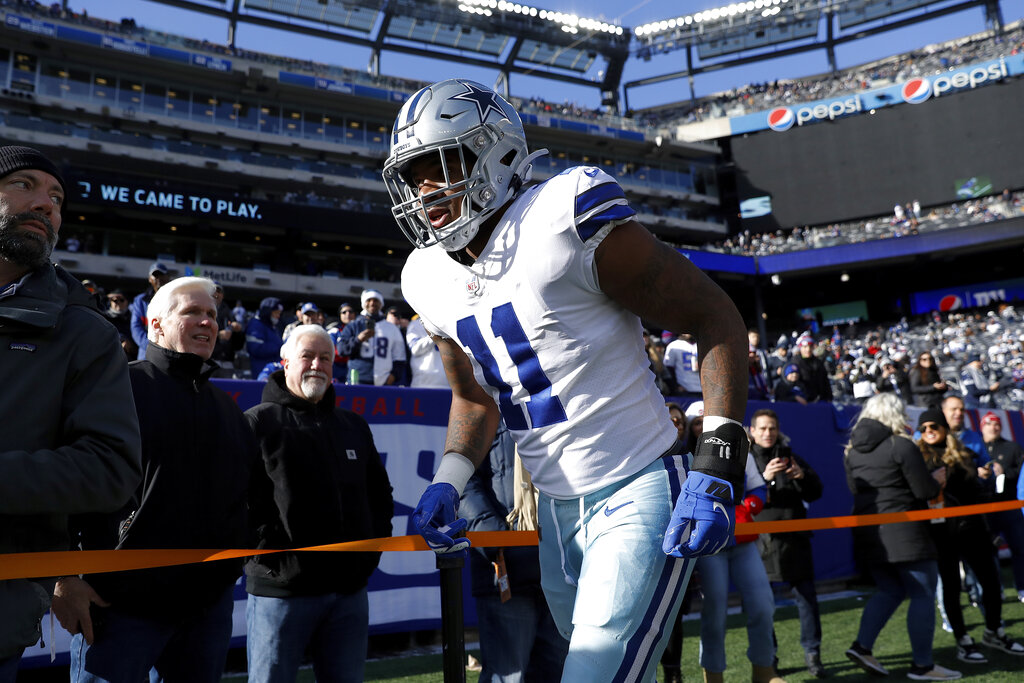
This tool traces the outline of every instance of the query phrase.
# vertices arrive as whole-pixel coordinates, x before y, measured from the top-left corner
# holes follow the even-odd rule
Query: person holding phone
[[[349,373],[348,384],[392,385],[403,376],[407,360],[404,339],[398,327],[384,319],[382,312],[384,305],[383,295],[379,291],[368,289],[361,293],[362,312],[360,316],[345,326],[337,343],[337,355],[349,357],[348,369]]]
[[[780,434],[778,416],[772,409],[761,409],[754,412],[750,425],[751,443],[750,455],[767,483],[767,502],[755,521],[770,521],[807,518],[806,505],[819,499],[824,491],[821,479],[809,463],[792,452],[786,439]],[[783,534],[761,534],[757,544],[770,581],[788,583],[797,606],[801,631],[800,642],[805,652],[805,662],[809,672],[820,679],[829,676],[820,658],[822,631],[815,586],[810,532],[795,532]]]

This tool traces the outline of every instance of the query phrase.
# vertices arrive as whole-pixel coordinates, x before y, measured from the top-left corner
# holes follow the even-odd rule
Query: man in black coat
[[[805,504],[819,500],[823,491],[822,482],[812,467],[781,441],[777,414],[771,409],[759,409],[752,415],[750,428],[751,436],[750,454],[769,487],[766,505],[756,517],[756,521],[774,521],[807,518]],[[787,582],[793,590],[801,627],[800,642],[805,651],[805,661],[811,674],[822,679],[828,675],[820,658],[822,636],[820,616],[815,587],[810,532],[794,532],[783,534],[761,534],[758,540],[759,549],[770,581]]]
[[[335,352],[329,333],[318,325],[301,325],[291,333],[281,350],[283,370],[271,374],[264,388],[262,403],[245,412],[261,448],[262,462],[253,473],[249,502],[259,548],[294,548],[391,536],[393,508],[392,488],[367,423],[355,413],[336,407],[331,378]],[[248,673],[250,682],[294,680],[305,651],[310,650],[317,680],[326,683],[361,682],[367,647],[369,615],[367,581],[379,562],[380,553],[287,553],[256,556],[246,564]]]
[[[142,437],[143,480],[131,502],[118,513],[72,520],[83,549],[216,548],[247,547],[249,536],[246,501],[250,467],[254,464],[256,445],[244,416],[231,397],[207,381],[217,368],[210,360],[217,334],[213,281],[186,276],[161,287],[148,305],[148,357],[128,366]],[[231,637],[234,585],[241,572],[241,560],[225,560],[199,564],[62,578],[57,583],[52,611],[72,635],[71,681],[138,681],[153,671],[166,682],[218,683],[222,675]]]
[[[832,401],[832,392],[827,371],[822,361],[813,355],[814,343],[810,337],[801,337],[798,342],[798,356],[793,360],[799,369],[800,377],[800,382],[803,388],[807,402],[824,401]]]
[[[0,387],[0,554],[68,549],[67,518],[69,514],[110,511],[124,505],[141,478],[139,428],[133,406],[126,359],[120,349],[117,333],[93,306],[92,297],[76,278],[50,260],[60,230],[65,188],[56,165],[35,149],[17,146],[0,146]],[[0,683],[13,683],[23,649],[39,641],[40,621],[49,606],[55,580],[50,578],[0,580]]]
[[[1002,437],[1002,420],[996,413],[989,411],[981,418],[981,434],[991,461],[990,485],[995,488],[994,500],[1001,501],[1014,500],[1017,496],[1019,478],[1024,459],[1021,447],[1015,442]],[[1024,601],[1024,518],[1019,510],[1009,510],[989,514],[987,518],[992,531],[1003,536],[1011,550],[1013,572],[1019,600]]]

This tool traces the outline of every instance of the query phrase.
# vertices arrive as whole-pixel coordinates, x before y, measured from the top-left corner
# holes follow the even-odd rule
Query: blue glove
[[[683,489],[677,501],[663,540],[663,550],[666,554],[677,557],[696,557],[713,555],[725,548],[732,539],[735,527],[735,513],[731,483],[699,471],[690,471],[687,476]]]
[[[465,531],[468,525],[467,520],[457,518],[459,495],[454,486],[448,483],[441,482],[432,484],[424,491],[412,516],[412,523],[431,549],[440,554],[464,552],[471,544],[468,538],[453,538],[459,533]]]

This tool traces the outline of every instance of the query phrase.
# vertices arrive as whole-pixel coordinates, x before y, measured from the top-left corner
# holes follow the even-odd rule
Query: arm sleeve
[[[134,299],[129,307],[130,313],[130,329],[132,338],[135,343],[140,349],[144,349],[148,344],[148,332],[146,322],[146,314],[142,309],[141,303],[138,299]]]
[[[429,352],[435,345],[432,339],[426,332],[425,328],[422,323],[417,320],[410,323],[407,332],[406,338],[411,356],[420,356]]]
[[[358,319],[347,324],[341,333],[336,346],[337,353],[341,356],[353,356],[356,347],[359,343],[356,337],[362,330],[356,327],[362,328],[361,321]]]
[[[41,514],[59,511],[68,514],[115,511],[121,508],[135,491],[141,479],[141,441],[126,361],[116,330],[105,322],[85,330],[83,339],[69,341],[70,369],[66,375],[60,406],[61,415],[60,444],[52,449],[0,451],[0,510],[5,514]],[[93,315],[71,310],[64,315]]]
[[[274,501],[274,486],[266,470],[264,457],[266,452],[276,450],[277,446],[276,440],[281,430],[274,430],[269,434],[263,433],[262,426],[257,413],[252,408],[244,414],[253,433],[257,446],[257,456],[254,460],[250,472],[248,499],[250,533],[256,543],[262,543],[264,547],[269,539],[272,544],[275,540],[268,538],[271,533],[270,529],[279,518],[279,512]]]
[[[392,536],[392,520],[394,513],[393,488],[388,477],[385,466],[373,441],[372,432],[367,424],[365,428],[369,436],[372,452],[367,468],[367,486],[371,508],[372,523],[377,538],[384,538]]]

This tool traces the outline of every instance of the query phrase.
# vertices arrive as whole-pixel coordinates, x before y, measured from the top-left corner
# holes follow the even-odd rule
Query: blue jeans
[[[562,681],[597,683],[624,680],[652,683],[694,563],[690,560],[666,556],[660,547],[685,475],[684,456],[669,456],[657,459],[641,472],[580,498],[554,499],[541,492],[538,507],[541,530],[540,559],[543,590],[555,623],[563,637],[571,639],[563,670]]]
[[[542,593],[538,590],[532,593],[514,594],[503,604],[498,595],[476,596],[476,605],[480,640],[482,669],[479,679],[479,683],[520,683],[527,681],[542,683],[556,683],[561,679],[564,662],[570,643],[558,632]]]
[[[811,578],[791,583],[793,591],[793,599],[797,606],[800,625],[800,644],[806,653],[819,653],[820,649],[822,636],[819,606],[817,600],[815,584]]]
[[[726,656],[725,641],[728,592],[730,578],[741,594],[743,612],[746,617],[748,641],[747,656],[753,665],[771,667],[775,656],[773,629],[774,596],[755,542],[733,545],[714,556],[700,558],[697,562],[703,596],[701,619],[700,663],[702,668],[712,672],[723,672],[726,668]]]
[[[129,615],[112,608],[103,611],[103,622],[94,622],[95,635],[93,645],[87,645],[81,633],[72,637],[71,650],[70,683],[137,683],[148,676],[151,683],[218,683],[222,677],[231,637],[233,602],[233,586],[229,586],[213,605],[184,619],[165,621]]]
[[[0,683],[15,683],[20,662],[21,655],[20,653],[6,659],[0,660]]]
[[[1024,590],[1024,517],[1019,510],[1008,510],[989,514],[987,517],[992,531],[1001,534],[1010,548],[1012,567],[1016,587],[1018,591]]]
[[[870,650],[882,629],[905,598],[909,596],[910,602],[907,617],[907,628],[911,645],[914,666],[929,667],[933,666],[932,649],[935,620],[935,600],[937,573],[937,563],[933,560],[874,565],[870,570],[878,589],[868,600],[863,609],[857,640],[859,644]]]
[[[358,683],[362,681],[367,651],[369,610],[367,588],[363,588],[349,595],[337,593],[279,598],[249,595],[246,607],[248,673],[251,683],[294,683],[305,652],[308,646],[312,657],[316,680],[322,683]]]

